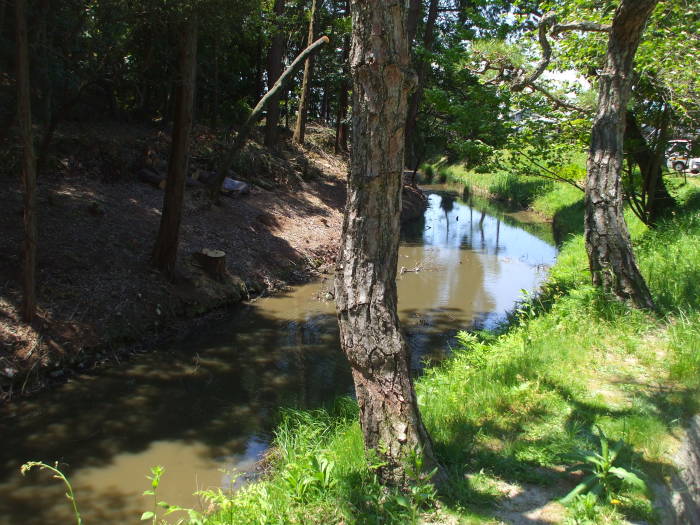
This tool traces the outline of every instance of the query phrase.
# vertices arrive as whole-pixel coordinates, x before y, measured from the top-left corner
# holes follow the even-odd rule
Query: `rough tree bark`
[[[428,60],[422,59],[418,61],[417,75],[418,77],[416,89],[410,97],[406,120],[406,130],[405,134],[407,163],[410,168],[417,168],[418,157],[415,152],[415,136],[419,106],[423,96],[423,90],[430,65]],[[432,51],[435,35],[435,28],[438,12],[438,0],[430,0],[424,35],[423,46],[426,52]]]
[[[311,77],[313,72],[313,57],[309,56],[306,60],[304,66],[304,72],[297,116],[293,138],[294,143],[303,145],[305,138],[305,131],[310,92]],[[317,0],[312,0],[307,41],[307,46],[310,46],[314,40],[314,25],[316,13]]]
[[[609,37],[605,68],[599,78],[598,107],[592,130],[586,180],[584,225],[586,246],[593,283],[619,299],[639,308],[653,309],[654,305],[649,291],[636,263],[627,226],[624,219],[621,187],[621,171],[623,159],[623,139],[625,123],[625,113],[630,91],[633,61],[644,26],[658,0],[622,0],[615,13]]]
[[[270,89],[282,73],[283,63],[284,41],[284,33],[277,27],[272,39],[268,56],[268,85]],[[280,111],[280,104],[281,94],[277,93],[271,99],[268,106],[266,118],[265,133],[264,143],[269,148],[274,148],[277,146]],[[285,0],[275,0],[274,7],[274,13],[277,20],[281,20],[284,14]]]
[[[410,374],[408,350],[398,325],[396,280],[404,146],[404,130],[408,95],[415,81],[410,71],[410,58],[405,27],[406,19],[405,2],[401,0],[353,0],[351,4],[352,24],[351,70],[353,81],[352,153],[340,257],[335,283],[341,344],[351,366],[366,449],[375,451],[385,464],[379,470],[380,479],[387,484],[403,486],[406,482],[405,461],[413,451],[422,452],[427,470],[437,466],[430,438],[422,422]]]
[[[179,239],[179,233],[187,171],[188,153],[193,117],[194,94],[196,74],[197,34],[197,16],[193,13],[184,25],[184,35],[179,62],[179,75],[176,99],[176,113],[174,118],[171,150],[161,220],[152,260],[153,264],[170,276],[174,275]]]
[[[38,232],[37,223],[36,194],[36,164],[33,144],[29,68],[28,39],[26,23],[26,0],[15,0],[15,8],[17,67],[16,77],[17,87],[17,113],[22,151],[22,180],[24,188],[24,200],[23,219],[24,229],[23,252],[23,301],[21,311],[23,319],[27,322],[31,322],[34,318],[36,313],[36,257]]]

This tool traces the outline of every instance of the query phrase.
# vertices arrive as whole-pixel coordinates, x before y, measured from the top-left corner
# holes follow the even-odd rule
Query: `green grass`
[[[512,486],[535,485],[556,501],[576,484],[561,468],[572,463],[571,454],[576,451],[597,448],[596,426],[623,445],[619,465],[643,473],[646,479],[659,481],[670,468],[667,458],[675,445],[670,436],[681,431],[684,420],[699,410],[698,395],[700,371],[700,279],[700,222],[695,187],[688,187],[684,210],[651,232],[628,213],[628,219],[642,271],[663,314],[655,317],[609,301],[589,284],[582,238],[577,234],[567,240],[542,295],[524,302],[501,333],[463,334],[452,358],[428,370],[416,385],[423,416],[435,443],[436,451],[450,474],[450,485],[437,495],[417,474],[413,493],[406,495],[380,487],[374,475],[373,460],[365,456],[355,402],[343,398],[327,410],[311,412],[286,412],[277,434],[267,477],[217,501],[221,512],[202,518],[207,523],[412,523],[421,519],[462,523],[494,523],[494,513]],[[587,516],[595,523],[622,523],[624,519],[657,521],[650,496],[641,490],[620,486],[609,500],[578,498],[569,508],[560,508],[561,519],[575,522]],[[542,195],[534,202],[551,211],[575,194],[562,190],[559,196]]]

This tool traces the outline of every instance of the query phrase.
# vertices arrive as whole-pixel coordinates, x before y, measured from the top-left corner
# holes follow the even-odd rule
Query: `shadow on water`
[[[348,365],[339,349],[334,304],[317,299],[323,295],[323,283],[312,283],[241,307],[168,349],[140,356],[112,368],[76,378],[49,393],[8,406],[0,416],[0,523],[31,525],[71,521],[62,486],[41,472],[20,478],[19,465],[28,460],[58,461],[72,479],[86,523],[133,523],[150,504],[141,494],[148,482],[144,477],[153,464],[167,467],[158,498],[171,503],[196,506],[195,489],[224,486],[232,476],[218,469],[250,471],[269,445],[281,407],[315,408],[353,390]],[[398,281],[399,311],[411,353],[414,373],[419,373],[425,362],[436,362],[448,356],[456,331],[473,326],[488,328],[499,322],[524,290],[536,289],[546,274],[541,270],[553,262],[556,252],[550,244],[514,225],[512,220],[470,207],[457,197],[436,193],[429,196],[430,205],[423,218],[406,227],[400,252]]]
[[[223,476],[217,472],[217,467],[248,467],[268,445],[278,406],[315,407],[350,390],[351,380],[345,360],[339,352],[327,352],[327,346],[334,344],[335,332],[328,327],[336,323],[334,315],[317,315],[307,323],[283,322],[252,307],[243,308],[234,323],[226,323],[191,337],[173,349],[139,357],[132,362],[72,381],[53,393],[14,405],[15,417],[8,415],[0,422],[3,445],[0,455],[0,523],[59,523],[54,511],[62,512],[65,505],[62,486],[47,481],[37,490],[36,475],[21,481],[18,466],[28,459],[58,460],[72,477],[88,523],[106,523],[94,512],[101,512],[100,494],[106,490],[113,501],[124,496],[115,508],[132,510],[131,520],[148,503],[138,496],[146,486],[145,475],[152,464],[166,464],[163,499],[181,503],[199,486],[219,484]],[[120,522],[117,515],[109,517],[114,523]],[[202,480],[205,471],[212,472]],[[192,464],[183,469],[183,462]]]

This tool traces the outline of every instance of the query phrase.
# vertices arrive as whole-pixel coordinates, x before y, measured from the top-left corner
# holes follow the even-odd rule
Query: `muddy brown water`
[[[233,470],[249,473],[268,447],[281,407],[314,408],[353,391],[348,366],[339,349],[333,303],[324,299],[331,283],[328,279],[288,289],[285,293],[244,305],[169,348],[140,356],[118,366],[72,379],[55,390],[11,405],[0,416],[0,524],[38,524],[71,523],[70,509],[61,484],[46,473],[33,472],[22,478],[18,467],[27,460],[57,461],[71,479],[86,525],[138,523],[142,511],[150,509],[151,502],[140,494],[149,487],[146,475],[153,464],[166,466],[158,497],[173,504],[200,507],[199,499],[191,494],[198,489],[230,486]],[[424,216],[406,227],[400,251],[398,285],[400,315],[411,351],[413,369],[417,374],[426,361],[438,361],[449,354],[455,333],[462,328],[496,326],[521,296],[521,290],[534,291],[546,276],[546,268],[553,263],[557,252],[551,243],[533,234],[532,217],[485,213],[470,206],[443,188],[431,188],[430,205]]]

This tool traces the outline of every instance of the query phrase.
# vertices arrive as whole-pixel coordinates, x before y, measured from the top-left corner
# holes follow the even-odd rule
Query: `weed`
[[[579,451],[573,456],[581,462],[568,468],[569,472],[582,471],[590,474],[560,501],[564,504],[570,504],[578,495],[589,493],[605,499],[609,499],[620,490],[622,484],[626,484],[643,491],[647,491],[647,484],[635,473],[615,464],[625,442],[620,441],[611,444],[602,429],[598,426],[600,448],[599,451]]]
[[[143,521],[151,520],[154,525],[157,523],[157,511],[158,507],[168,508],[168,504],[164,502],[158,502],[157,497],[157,491],[160,481],[165,469],[161,466],[151,467],[151,476],[146,476],[151,482],[151,488],[142,493],[143,496],[151,496],[153,500],[153,510],[144,511],[140,519]]]
[[[62,481],[67,490],[66,495],[67,498],[71,503],[74,515],[75,516],[77,525],[82,525],[82,520],[74,494],[72,486],[68,479],[58,467],[58,461],[52,466],[42,462],[34,461],[30,461],[23,464],[20,470],[23,476],[33,468],[37,467],[42,470],[47,470],[53,473],[53,477]]]

